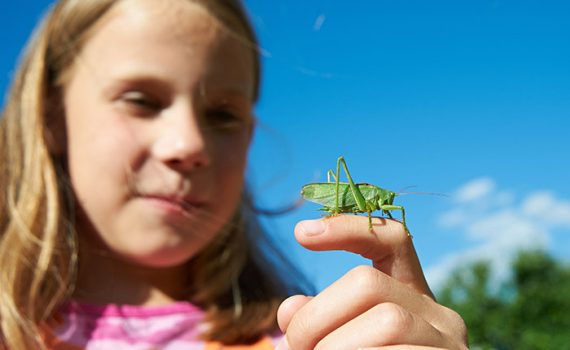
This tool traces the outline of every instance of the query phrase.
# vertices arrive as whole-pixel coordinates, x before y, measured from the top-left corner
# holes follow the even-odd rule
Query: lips
[[[157,194],[143,194],[138,197],[155,204],[165,209],[172,211],[182,211],[187,213],[196,209],[204,208],[205,202],[196,198],[192,196],[183,196],[176,194],[163,194],[159,193]]]

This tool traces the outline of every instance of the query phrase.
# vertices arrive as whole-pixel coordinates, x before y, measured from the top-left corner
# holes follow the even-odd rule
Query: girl
[[[298,223],[294,233],[302,245],[313,250],[342,249],[361,254],[373,261],[373,267],[358,267],[315,297],[297,295],[283,301],[293,276],[278,275],[274,262],[260,254],[262,239],[246,203],[248,198],[243,186],[247,151],[254,127],[252,108],[259,92],[259,61],[254,33],[238,0],[63,0],[53,8],[29,45],[9,96],[0,125],[0,185],[3,191],[0,201],[0,344],[9,349],[223,349],[272,349],[278,340],[280,349],[355,349],[360,347],[421,348],[466,348],[466,330],[459,316],[436,303],[426,283],[411,241],[398,221],[375,219],[375,235],[369,233],[366,217],[345,216]]]

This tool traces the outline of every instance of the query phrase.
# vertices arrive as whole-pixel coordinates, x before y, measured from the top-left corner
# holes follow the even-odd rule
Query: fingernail
[[[325,231],[325,226],[322,220],[307,220],[300,223],[301,227],[300,227],[304,235],[309,236],[315,236],[321,234]]]
[[[282,337],[284,338],[280,341],[275,349],[276,350],[289,350],[288,342],[287,341],[285,337]]]

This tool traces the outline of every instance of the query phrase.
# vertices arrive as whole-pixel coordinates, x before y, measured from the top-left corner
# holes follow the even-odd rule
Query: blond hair
[[[0,346],[16,349],[44,348],[41,335],[41,327],[71,295],[77,269],[77,256],[76,237],[73,226],[74,216],[71,191],[67,178],[65,159],[54,151],[53,133],[62,132],[53,125],[60,125],[63,115],[59,90],[90,31],[101,17],[120,0],[62,0],[48,14],[32,38],[14,80],[0,123],[0,185],[2,192],[0,199],[0,328]],[[278,303],[285,295],[285,287],[275,275],[274,270],[266,269],[267,261],[252,242],[259,238],[255,217],[242,204],[229,228],[189,263],[193,291],[189,299],[205,308],[207,327],[203,337],[231,344],[251,342],[275,328],[275,316]],[[255,35],[239,0],[187,0],[201,4],[225,27],[238,36],[254,50],[255,63],[256,99],[258,92],[260,66]]]

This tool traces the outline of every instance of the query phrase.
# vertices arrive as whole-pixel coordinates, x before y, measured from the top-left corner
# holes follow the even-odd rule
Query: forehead
[[[194,71],[201,71],[215,86],[216,80],[234,81],[242,85],[245,80],[248,90],[254,90],[254,54],[250,46],[235,33],[228,31],[204,6],[189,0],[124,0],[117,3],[91,30],[80,55],[89,63],[101,66],[105,63],[109,63],[106,69],[119,71],[123,70],[143,68],[147,73],[176,74],[174,70],[190,65],[194,67]],[[111,55],[115,60],[109,62]]]
[[[203,44],[207,43],[211,45],[224,39],[225,32],[219,21],[203,6],[190,0],[123,0],[117,3],[92,29],[87,41],[94,36],[96,36],[103,30],[115,32],[117,39],[122,34],[138,34],[138,40],[143,40],[147,43],[153,43],[160,42],[164,44],[174,43],[178,45],[191,47],[197,44]]]

